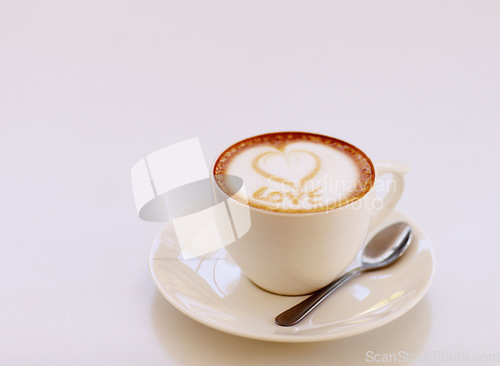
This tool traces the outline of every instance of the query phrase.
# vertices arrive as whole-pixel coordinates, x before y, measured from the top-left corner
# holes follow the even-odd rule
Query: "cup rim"
[[[311,132],[301,131],[279,131],[277,132],[271,132],[255,135],[238,141],[227,147],[220,152],[214,160],[211,166],[210,173],[211,181],[217,186],[213,189],[217,189],[225,195],[229,199],[252,210],[256,210],[258,212],[274,215],[293,216],[307,216],[326,214],[341,208],[344,208],[359,201],[368,195],[375,187],[376,173],[374,165],[372,161],[365,152],[356,146],[350,143],[340,139],[326,135]],[[217,164],[221,156],[227,151],[238,144],[250,140],[263,136],[278,134],[288,134],[286,133],[306,134],[337,141],[350,147],[361,153],[369,164],[372,172],[372,177],[369,189],[365,190],[362,195],[358,196],[353,199],[338,206],[336,206],[319,211],[315,211],[309,212],[305,211],[291,212],[273,211],[258,207],[253,206],[249,203],[245,203],[235,198],[226,192],[224,190],[217,182],[215,178],[216,175],[214,171]]]

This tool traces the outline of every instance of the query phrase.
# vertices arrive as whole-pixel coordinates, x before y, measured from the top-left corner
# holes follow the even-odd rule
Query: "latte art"
[[[363,153],[348,143],[324,136],[298,132],[284,132],[257,136],[243,141],[232,146],[219,157],[214,168],[217,183],[223,191],[230,195],[236,191],[229,180],[224,177],[228,175],[242,177],[248,197],[242,197],[237,194],[233,197],[252,206],[269,211],[290,213],[297,212],[318,212],[341,206],[363,196],[373,186],[374,172],[372,164]]]
[[[259,155],[253,160],[252,165],[254,171],[265,177],[280,183],[286,184],[292,187],[297,186],[301,186],[305,183],[313,178],[318,172],[321,166],[321,161],[319,157],[313,153],[307,150],[301,150],[281,151],[269,151]]]

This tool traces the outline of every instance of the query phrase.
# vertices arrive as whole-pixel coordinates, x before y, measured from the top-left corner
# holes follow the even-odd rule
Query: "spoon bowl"
[[[362,253],[361,262],[362,267],[366,270],[373,270],[382,268],[391,264],[405,252],[411,241],[411,228],[407,223],[400,222],[390,226],[376,234],[365,247]]]

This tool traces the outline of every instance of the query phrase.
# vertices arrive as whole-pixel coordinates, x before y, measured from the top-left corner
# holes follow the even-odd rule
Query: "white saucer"
[[[202,258],[179,260],[175,234],[171,225],[167,224],[155,238],[150,251],[149,265],[153,279],[162,295],[176,308],[196,321],[221,331],[253,339],[286,342],[310,342],[337,339],[365,332],[381,326],[399,317],[419,302],[430,287],[435,269],[435,256],[431,242],[414,222],[400,212],[394,211],[368,238],[385,226],[398,221],[408,222],[413,228],[413,240],[408,250],[400,260],[388,268],[363,274],[349,282],[328,298],[316,309],[296,326],[282,327],[275,324],[274,319],[276,315],[299,302],[304,296],[291,297],[272,294],[257,287],[244,276],[223,248]]]

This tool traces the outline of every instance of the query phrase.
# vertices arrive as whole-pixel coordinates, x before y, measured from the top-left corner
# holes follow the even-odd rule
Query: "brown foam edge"
[[[213,170],[215,180],[221,189],[227,194],[242,203],[261,210],[280,213],[315,213],[327,211],[344,206],[361,198],[373,187],[375,179],[375,170],[372,162],[365,153],[353,145],[342,140],[327,136],[313,133],[293,131],[288,132],[276,132],[259,135],[242,140],[232,145],[223,152],[215,162]],[[304,141],[320,143],[324,144],[346,153],[353,157],[360,171],[360,182],[365,184],[358,184],[357,189],[348,197],[327,206],[320,206],[312,210],[298,209],[290,209],[286,210],[274,208],[259,204],[249,200],[248,203],[237,198],[232,191],[225,183],[224,178],[227,167],[235,154],[257,145],[269,145],[281,150],[288,144],[296,141]]]

